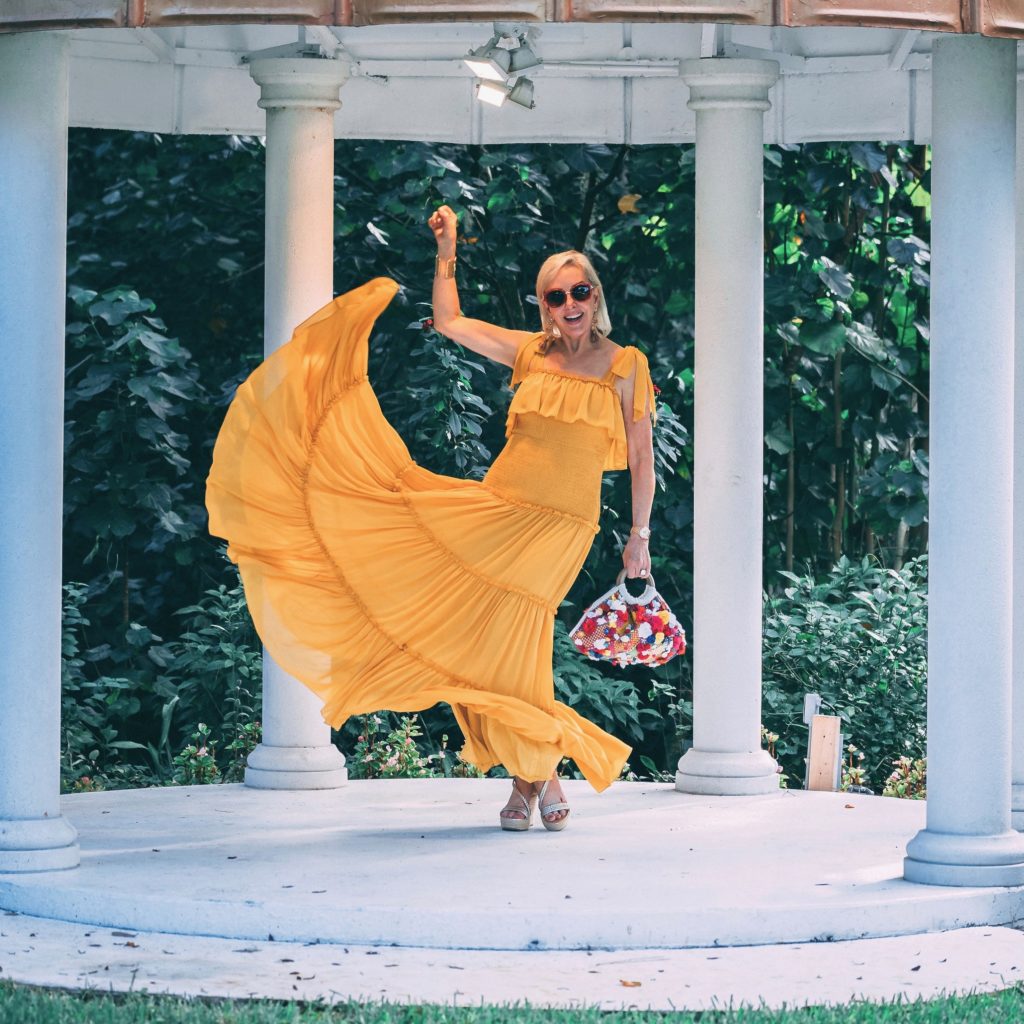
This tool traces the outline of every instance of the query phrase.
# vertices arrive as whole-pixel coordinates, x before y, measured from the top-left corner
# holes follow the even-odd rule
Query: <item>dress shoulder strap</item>
[[[537,347],[540,341],[544,336],[541,331],[530,336],[522,342],[517,350],[511,376],[510,387],[515,388],[535,367],[534,358],[537,352]]]
[[[625,347],[615,356],[608,376],[626,379],[634,377],[632,403],[633,420],[637,421],[647,414],[651,415],[652,422],[656,422],[657,414],[654,388],[646,355],[635,346],[630,345]]]

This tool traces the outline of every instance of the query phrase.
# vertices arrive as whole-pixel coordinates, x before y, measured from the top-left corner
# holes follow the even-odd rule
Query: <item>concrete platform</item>
[[[99,991],[334,1002],[345,1001],[442,1004],[462,1007],[524,1003],[539,1007],[597,1007],[603,1010],[704,1010],[746,1006],[772,1008],[847,1004],[855,1000],[880,1001],[929,999],[944,995],[991,992],[1014,985],[1024,973],[1024,933],[1007,928],[974,928],[942,933],[828,943],[704,949],[658,949],[619,951],[486,951],[240,941],[99,928],[0,913],[0,978],[27,984]]]
[[[573,814],[567,830],[550,834],[537,823],[526,833],[501,832],[496,817],[510,787],[505,780],[428,780],[356,781],[337,791],[296,793],[218,786],[123,791],[66,797],[63,811],[81,833],[82,866],[74,871],[0,876],[0,909],[123,930],[218,936],[251,941],[287,941],[478,950],[628,950],[811,942],[916,933],[1013,922],[1024,918],[1024,889],[945,888],[910,884],[899,877],[906,843],[925,822],[920,802],[799,792],[747,798],[680,795],[670,784],[619,783],[598,795],[584,781],[564,783]]]

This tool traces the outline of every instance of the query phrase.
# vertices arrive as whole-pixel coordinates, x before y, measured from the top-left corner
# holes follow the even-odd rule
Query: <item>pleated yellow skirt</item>
[[[368,336],[375,320],[398,287],[382,277],[336,299],[310,318],[239,387],[216,442],[206,497],[211,533],[228,540],[228,555],[238,565],[255,627],[273,659],[323,699],[323,720],[337,729],[349,716],[386,709],[407,714],[447,701],[466,737],[461,756],[483,771],[497,764],[528,780],[547,779],[563,756],[571,758],[598,792],[618,778],[632,749],[554,698],[552,664],[553,616],[583,564],[597,530],[600,478],[608,447],[607,433],[585,421],[569,422],[536,414],[523,415],[483,482],[434,474],[413,462],[404,443],[383,415],[367,376]]]

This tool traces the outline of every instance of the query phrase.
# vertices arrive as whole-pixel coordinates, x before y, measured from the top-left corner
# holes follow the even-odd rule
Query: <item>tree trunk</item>
[[[835,515],[832,527],[832,552],[833,562],[837,562],[843,553],[844,541],[843,531],[846,512],[846,469],[845,458],[840,454],[843,446],[842,391],[841,386],[842,364],[842,350],[834,358],[833,387],[834,444],[838,456],[835,465]]]

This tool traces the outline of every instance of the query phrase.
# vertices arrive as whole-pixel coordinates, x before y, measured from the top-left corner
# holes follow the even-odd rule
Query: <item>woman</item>
[[[367,377],[368,337],[376,318],[398,288],[382,277],[337,298],[303,323],[238,389],[217,440],[207,491],[211,533],[229,540],[228,555],[238,564],[253,621],[271,656],[324,700],[323,719],[337,729],[348,717],[384,709],[409,713],[447,701],[466,739],[460,755],[482,771],[502,763],[513,777],[513,792],[498,818],[503,830],[529,829],[536,797],[545,829],[564,829],[569,811],[556,774],[562,757],[571,757],[597,792],[617,780],[632,749],[554,698],[552,665],[553,615],[581,569],[598,527],[602,470],[631,468],[634,528],[622,557],[629,577],[644,576],[650,567],[647,538],[654,483],[651,429],[655,400],[645,357],[636,349],[611,343],[606,309],[597,277],[585,256],[571,252],[552,257],[542,266],[537,287],[544,331],[517,332],[460,316],[454,272],[457,217],[444,205],[429,218],[438,246],[434,286],[434,326],[466,347],[513,368],[506,445],[481,482],[444,476],[419,467],[382,413]]]

